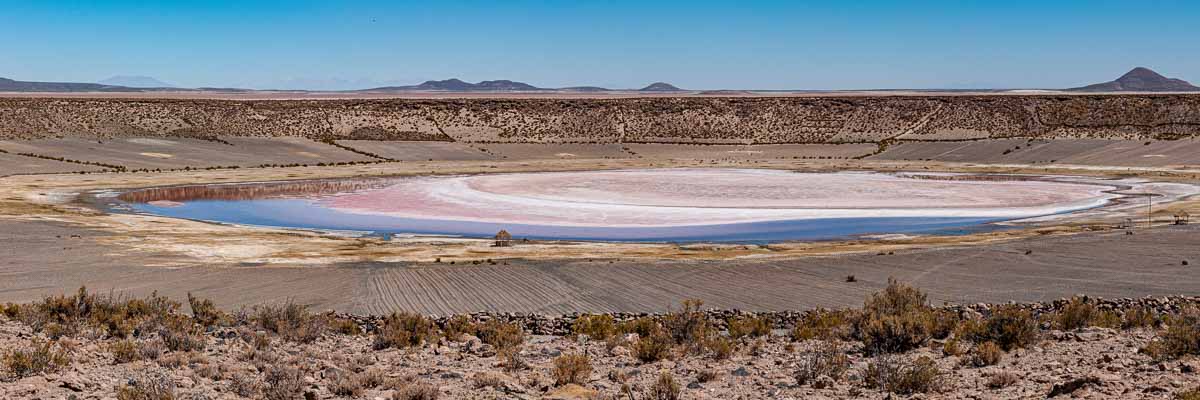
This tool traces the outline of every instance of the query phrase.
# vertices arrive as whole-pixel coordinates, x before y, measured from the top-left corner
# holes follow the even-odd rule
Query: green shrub
[[[563,354],[553,360],[554,367],[552,371],[552,375],[555,380],[555,385],[560,386],[568,384],[573,384],[582,385],[586,383],[592,371],[589,356],[582,354]]]
[[[401,312],[389,315],[385,320],[383,325],[376,334],[373,345],[374,349],[379,350],[390,348],[401,348],[416,347],[433,340],[438,336],[438,331],[433,321],[420,314]]]
[[[575,320],[572,325],[572,332],[576,334],[583,334],[594,340],[605,340],[617,333],[617,327],[612,316],[603,314],[599,315],[582,315]]]

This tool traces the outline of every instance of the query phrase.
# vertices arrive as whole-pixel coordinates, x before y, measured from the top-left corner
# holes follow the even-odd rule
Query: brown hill
[[[1175,92],[1200,91],[1200,87],[1195,86],[1184,80],[1165,77],[1147,68],[1137,67],[1122,76],[1116,80],[1067,90],[1071,91],[1092,92],[1114,92],[1129,91],[1152,92]]]

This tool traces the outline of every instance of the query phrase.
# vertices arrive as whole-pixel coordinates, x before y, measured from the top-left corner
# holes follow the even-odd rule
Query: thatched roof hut
[[[497,247],[506,247],[511,246],[512,242],[512,237],[510,233],[505,230],[500,230],[494,237],[495,241],[494,246]]]

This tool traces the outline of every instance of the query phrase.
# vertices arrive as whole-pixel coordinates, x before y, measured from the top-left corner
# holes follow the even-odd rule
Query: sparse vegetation
[[[22,377],[42,373],[53,372],[70,364],[70,359],[66,350],[52,342],[34,339],[27,348],[6,350],[3,354],[3,364],[6,371],[11,375],[17,377]]]
[[[857,321],[856,332],[859,339],[863,342],[868,353],[874,354],[887,353],[901,353],[922,346],[932,337],[935,329],[935,313],[927,303],[926,295],[917,289],[890,278],[888,286],[882,291],[872,294],[864,304],[861,318]]]
[[[969,361],[970,365],[977,367],[984,367],[999,364],[1003,354],[999,346],[994,343],[989,341],[976,345],[971,354]]]
[[[438,337],[438,332],[435,324],[425,316],[417,314],[400,312],[388,316],[380,330],[375,336],[373,345],[374,349],[379,350],[390,348],[405,348],[419,346]]]
[[[119,387],[117,393],[117,400],[173,400],[176,398],[174,386],[169,379],[163,376],[153,375],[147,375],[136,379],[132,379],[126,384]]]
[[[986,386],[991,389],[999,389],[1007,387],[1017,383],[1019,381],[1019,377],[1014,373],[1006,371],[1002,371],[990,375]]]
[[[675,380],[673,375],[669,372],[663,371],[653,385],[651,385],[647,394],[648,399],[657,400],[677,400],[681,398],[682,388]]]
[[[805,313],[801,321],[797,323],[792,332],[792,338],[797,341],[817,339],[847,339],[851,338],[853,320],[858,317],[853,310],[836,310],[816,309]]]
[[[943,388],[942,373],[932,359],[923,356],[912,361],[906,361],[901,356],[884,354],[877,357],[870,362],[863,374],[863,382],[869,387],[901,395],[937,392]]]
[[[307,310],[307,306],[297,304],[289,300],[283,305],[266,305],[256,306],[252,311],[251,319],[260,328],[275,334],[287,340],[304,343],[311,343],[328,329],[328,318],[323,315],[314,315]]]
[[[591,362],[588,356],[584,354],[564,354],[554,359],[553,364],[552,376],[555,381],[555,385],[560,386],[568,384],[577,384],[581,385],[586,383],[592,371]]]
[[[639,337],[638,341],[634,343],[633,352],[638,359],[644,363],[650,363],[669,358],[674,342],[670,336],[661,332],[654,332],[649,335],[644,337]]]
[[[1200,355],[1200,309],[1192,307],[1171,316],[1167,322],[1167,329],[1159,333],[1155,339],[1145,347],[1144,351],[1155,359],[1162,360],[1174,359],[1187,355]]]
[[[983,320],[971,320],[965,321],[959,326],[956,336],[978,343],[993,342],[1006,352],[1018,348],[1025,348],[1035,343],[1038,338],[1038,323],[1030,311],[1011,305],[997,307],[990,316]]]
[[[586,335],[591,339],[604,341],[617,333],[617,327],[611,315],[583,315],[576,319],[572,326],[573,333]]]
[[[769,318],[765,317],[742,316],[727,320],[729,336],[735,339],[739,339],[745,337],[762,337],[771,333],[771,322]]]
[[[797,369],[794,375],[798,385],[814,384],[819,376],[826,376],[836,381],[841,380],[850,366],[849,358],[841,349],[836,341],[824,341],[817,349],[805,352],[801,354],[797,363]]]

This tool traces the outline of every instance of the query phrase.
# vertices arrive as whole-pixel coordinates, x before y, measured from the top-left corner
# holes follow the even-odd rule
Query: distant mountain
[[[0,78],[0,92],[135,92],[142,90],[128,87],[91,83],[49,82],[18,81],[4,78]]]
[[[677,87],[667,83],[661,82],[655,82],[643,88],[638,90],[642,92],[678,92],[683,90]]]
[[[147,76],[132,76],[118,75],[99,81],[100,84],[112,86],[119,86],[135,88],[172,88],[176,86]]]
[[[545,90],[526,83],[507,80],[498,80],[482,81],[474,84],[457,79],[452,79],[443,80],[433,80],[427,81],[418,85],[404,86],[393,86],[368,89],[364,91],[433,91],[466,92],[519,91],[536,91]]]
[[[1122,76],[1116,80],[1077,88],[1067,89],[1069,91],[1092,92],[1111,92],[1132,91],[1155,92],[1196,91],[1200,91],[1200,87],[1195,86],[1184,80],[1169,78],[1163,76],[1147,68],[1137,67]]]

